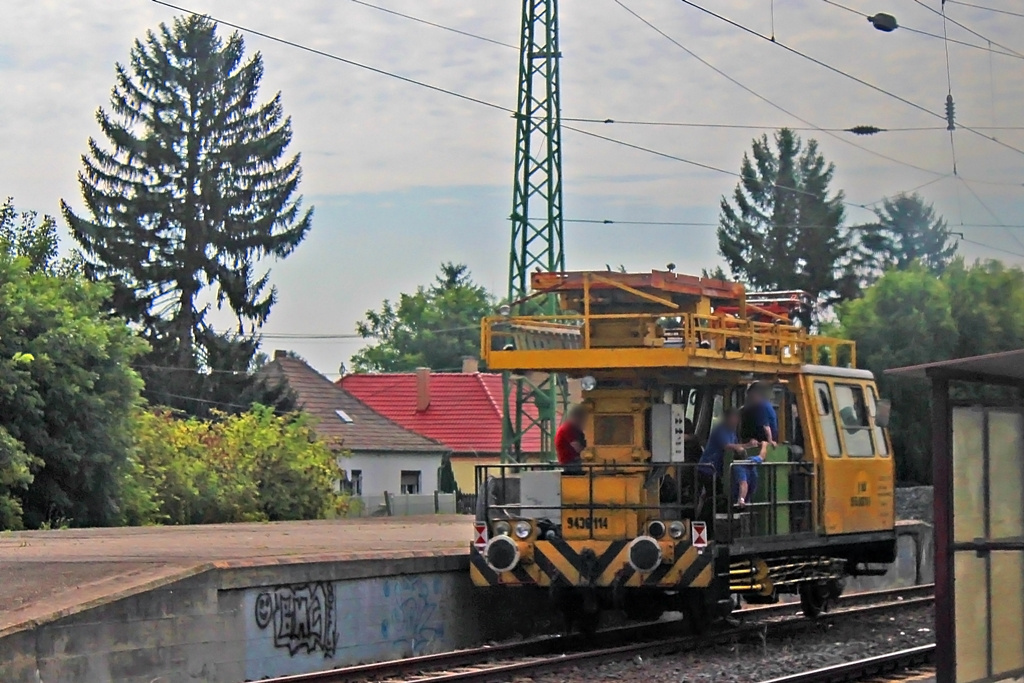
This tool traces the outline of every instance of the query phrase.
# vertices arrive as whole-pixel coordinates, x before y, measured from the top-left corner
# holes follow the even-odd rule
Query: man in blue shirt
[[[746,395],[746,401],[742,411],[741,422],[741,437],[745,439],[752,439],[775,446],[778,438],[778,420],[776,412],[769,399],[771,390],[765,383],[755,382],[748,389]]]
[[[737,432],[740,425],[740,412],[737,408],[731,407],[726,409],[719,424],[712,430],[698,465],[698,474],[702,487],[700,502],[698,504],[698,511],[703,508],[706,498],[712,495],[715,478],[722,478],[724,471],[724,456],[728,450],[742,457],[747,447],[756,446],[758,441],[752,440],[746,444],[740,444]],[[746,482],[749,478],[745,472],[740,474],[749,467],[733,467],[733,487],[738,503],[741,497],[739,494],[746,495],[746,489],[740,481]]]
[[[741,437],[746,440],[760,442],[761,448],[760,455],[749,458],[756,463],[763,461],[768,445],[776,446],[778,437],[778,420],[776,412],[770,401],[771,388],[766,384],[755,381],[747,390],[746,401],[741,414]],[[758,482],[758,475],[755,465],[735,468],[734,477],[737,487],[737,505],[744,506],[747,500],[753,496]]]

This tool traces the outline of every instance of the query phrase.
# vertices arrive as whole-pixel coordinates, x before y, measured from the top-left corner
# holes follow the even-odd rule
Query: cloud
[[[345,332],[368,304],[430,278],[441,260],[465,258],[483,282],[505,287],[515,125],[509,115],[250,35],[246,45],[265,57],[264,97],[280,91],[296,132],[292,149],[303,153],[305,195],[320,202],[314,240],[273,271],[283,298],[271,319],[300,332],[312,328],[286,308]],[[19,206],[55,213],[60,197],[78,203],[76,176],[88,137],[98,134],[94,112],[107,104],[116,61],[126,61],[133,41],[175,13],[147,0],[7,1],[0,31],[0,140],[0,196],[15,195]],[[854,202],[867,203],[952,172],[950,141],[942,121],[673,0],[622,0],[625,4],[735,79],[818,126],[843,128],[864,123],[887,128],[937,126],[938,130],[885,133],[866,139],[804,131],[837,166],[835,183]],[[629,119],[764,126],[763,131],[799,123],[710,70],[611,2],[562,0],[562,110],[565,117]],[[704,169],[564,130],[565,203],[567,215],[612,219],[715,220],[718,199],[734,187],[740,160],[759,130],[572,124],[594,132],[722,169],[728,174]],[[506,107],[514,107],[518,58],[515,51],[402,19],[346,0],[179,0],[196,10]],[[817,0],[796,0],[775,6],[774,29],[778,40],[908,100],[941,112],[948,87],[943,42],[903,30],[884,35],[853,14]],[[959,121],[972,126],[1024,126],[1020,60],[951,44],[950,73]],[[959,129],[955,134],[958,173],[1002,220],[1021,223],[1024,156]],[[512,44],[518,41],[519,2],[504,0],[372,0],[386,7]],[[624,232],[611,226],[585,232],[567,227],[567,255],[575,267],[619,260],[636,267],[661,266],[660,243],[679,238],[679,231]],[[963,183],[949,178],[921,190],[953,224],[995,221]],[[949,15],[998,42],[1024,51],[1017,22],[956,4],[947,8]],[[699,1],[762,33],[773,30],[769,5],[761,0]],[[902,25],[942,34],[941,18],[910,2],[893,9]],[[712,230],[685,233],[694,266],[717,264]],[[1005,231],[975,234],[978,240],[1016,249]],[[1000,130],[991,134],[1024,150],[1024,131]],[[951,24],[950,37],[981,44],[982,40]],[[867,14],[879,9],[867,0],[846,0],[854,8]],[[1014,8],[1012,0],[987,0],[994,7]],[[868,212],[851,208],[850,220],[864,220]],[[310,275],[312,262],[330,281]],[[979,249],[971,255],[999,256]]]

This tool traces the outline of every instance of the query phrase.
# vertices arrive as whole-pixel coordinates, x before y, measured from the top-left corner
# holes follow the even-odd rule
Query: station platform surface
[[[84,605],[98,603],[181,578],[212,567],[253,567],[289,563],[386,559],[465,554],[473,537],[472,516],[432,516],[186,526],[75,529],[0,533],[0,632],[52,618]]]

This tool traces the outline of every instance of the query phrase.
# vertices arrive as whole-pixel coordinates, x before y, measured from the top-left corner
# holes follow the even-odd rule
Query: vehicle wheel
[[[829,592],[827,586],[817,583],[802,583],[799,588],[800,601],[803,613],[807,617],[813,619],[818,617],[822,612],[827,610],[828,604]]]

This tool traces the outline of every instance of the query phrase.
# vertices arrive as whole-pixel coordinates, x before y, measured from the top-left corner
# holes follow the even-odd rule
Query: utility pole
[[[515,174],[511,220],[512,224],[508,295],[512,315],[523,314],[522,301],[530,294],[530,274],[534,271],[563,271],[565,267],[563,244],[559,62],[557,0],[523,0],[518,97],[516,122]],[[532,429],[540,429],[542,457],[552,458],[559,384],[555,375],[528,378],[505,372],[503,377],[504,409],[502,455],[504,461],[523,462],[523,435]],[[552,296],[541,302],[545,314],[555,314],[557,302]]]

